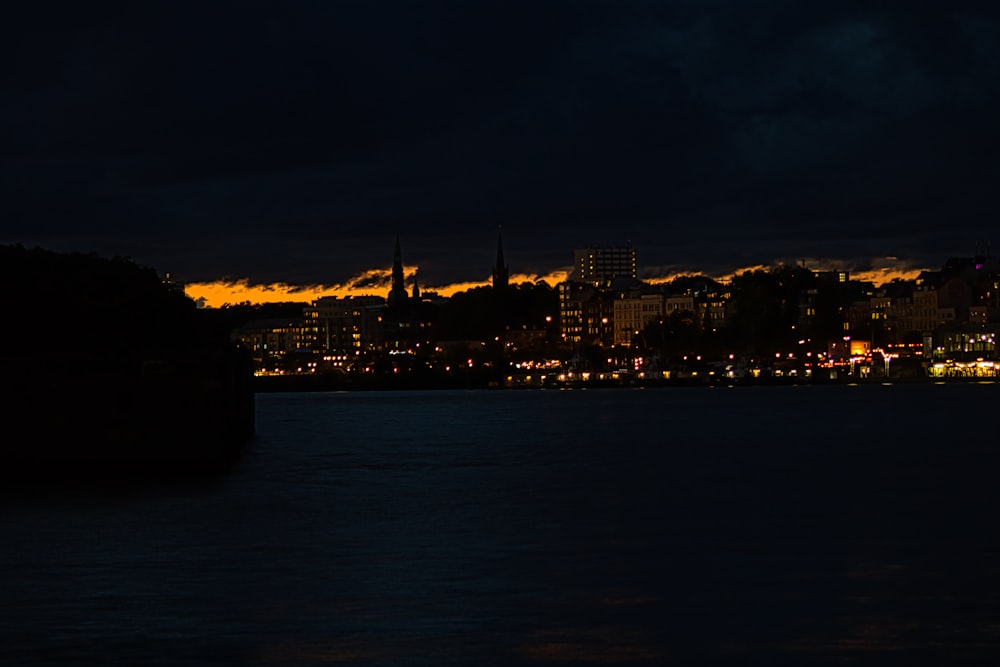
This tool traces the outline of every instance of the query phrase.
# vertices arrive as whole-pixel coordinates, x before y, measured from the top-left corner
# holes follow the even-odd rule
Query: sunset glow
[[[247,302],[253,304],[288,302],[312,302],[321,297],[385,296],[390,288],[391,267],[367,270],[340,284],[326,285],[292,285],[283,283],[250,284],[246,279],[186,284],[184,293],[204,307],[215,308]],[[871,282],[877,286],[896,280],[913,280],[927,268],[910,265],[895,258],[876,258],[864,269],[855,268],[855,264],[846,261],[813,259],[805,261],[807,268],[818,271],[848,271],[852,280]],[[490,285],[490,278],[477,281],[470,281],[439,285],[420,285],[421,290],[448,298],[457,293]],[[569,278],[569,269],[560,269],[544,274],[514,274],[510,276],[510,284],[542,281],[553,287]],[[732,272],[721,274],[704,274],[723,283],[729,283],[734,276],[751,271],[770,270],[773,266],[759,264],[740,268]],[[671,271],[662,275],[644,279],[651,284],[661,284],[686,275],[697,275],[692,271]],[[420,267],[416,266],[404,269],[404,274],[409,285]]]
[[[378,268],[356,275],[344,283],[331,285],[292,285],[284,283],[251,284],[246,279],[185,284],[184,292],[202,307],[216,308],[243,303],[255,304],[289,302],[311,302],[323,297],[386,296],[391,285],[391,268]],[[488,278],[480,281],[472,281],[440,285],[420,285],[421,291],[435,293],[443,297],[450,297],[456,293],[490,285],[492,281]],[[544,275],[530,274],[512,274],[509,279],[511,284],[542,281],[553,287],[567,279],[568,270],[557,270]],[[404,269],[405,277],[409,282],[418,271],[419,266]]]

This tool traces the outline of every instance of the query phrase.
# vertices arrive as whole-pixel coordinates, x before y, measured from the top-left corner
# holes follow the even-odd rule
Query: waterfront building
[[[577,281],[597,285],[605,281],[620,277],[636,278],[637,274],[636,252],[634,248],[628,247],[601,247],[591,246],[585,248],[575,249],[574,254],[574,267],[571,279]]]
[[[726,314],[727,306],[731,298],[731,292],[725,289],[707,291],[702,294],[696,302],[696,312],[703,331],[714,332],[726,326]]]
[[[995,378],[1000,374],[1000,351],[997,346],[997,341],[1000,336],[1000,325],[996,324],[982,326],[955,324],[938,327],[934,335],[933,345],[928,373],[929,377],[972,377]]]
[[[579,345],[610,347],[614,341],[613,308],[612,294],[587,283],[567,281],[559,284],[560,308],[560,323],[561,335],[566,344]]]
[[[992,305],[986,304],[970,305],[969,312],[969,324],[974,325],[983,326],[987,324],[992,324],[1000,322],[1000,309]]]
[[[559,284],[560,332],[562,339],[569,344],[577,344],[581,342],[583,334],[583,313],[584,303],[595,296],[597,288],[583,283],[572,281],[566,281]]]
[[[907,324],[908,329],[922,334],[932,332],[939,325],[938,304],[938,297],[936,287],[929,285],[920,285],[914,291],[912,297],[913,303],[912,318]]]
[[[935,360],[943,359],[961,361],[995,361],[999,359],[998,354],[997,341],[1000,336],[1000,326],[951,325],[939,329],[935,339],[935,346],[933,356]]]
[[[846,286],[850,281],[850,275],[848,271],[825,271],[813,270],[812,273],[816,277],[818,285],[822,287],[831,287],[837,285]]]
[[[380,347],[382,336],[382,316],[386,301],[381,296],[321,297],[304,310],[305,319],[312,324],[316,334],[317,347],[327,354],[350,355],[373,351]]]
[[[612,317],[613,327],[613,344],[617,347],[630,347],[636,335],[642,331],[649,323],[661,320],[665,313],[664,307],[665,303],[662,291],[636,281],[637,285],[627,289],[616,290],[613,305]]]
[[[664,300],[664,307],[665,315],[669,315],[674,313],[686,311],[693,313],[695,312],[695,300],[693,295],[688,294],[682,295],[667,295]]]
[[[311,329],[300,319],[276,318],[250,320],[233,331],[232,338],[248,351],[256,364],[260,365],[282,357],[286,354],[302,349],[308,349],[312,338]]]

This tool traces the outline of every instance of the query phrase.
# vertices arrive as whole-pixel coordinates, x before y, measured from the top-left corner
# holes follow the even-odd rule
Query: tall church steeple
[[[400,246],[399,235],[397,234],[395,243],[394,258],[391,276],[392,278],[391,288],[387,300],[390,307],[403,305],[407,302],[408,296],[405,288],[403,268],[401,258],[401,250]]]
[[[509,276],[508,268],[504,262],[501,231],[498,226],[497,249],[496,263],[493,268],[492,283],[493,290],[502,290],[508,288]]]

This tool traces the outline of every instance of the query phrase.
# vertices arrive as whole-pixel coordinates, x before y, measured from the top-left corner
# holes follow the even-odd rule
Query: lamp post
[[[891,359],[895,357],[896,355],[884,352],[883,353],[885,368],[885,377],[887,380],[890,376],[890,367]]]

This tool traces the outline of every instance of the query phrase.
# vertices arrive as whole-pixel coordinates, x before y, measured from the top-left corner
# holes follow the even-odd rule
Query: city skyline
[[[568,267],[573,247],[632,244],[648,279],[697,272],[715,276],[779,261],[850,262],[852,272],[881,268],[893,256],[907,268],[934,266],[944,257],[971,254],[978,240],[991,238],[998,218],[1000,63],[1000,10],[982,2],[912,3],[897,7],[850,3],[633,3],[437,3],[418,5],[386,0],[368,3],[215,6],[152,2],[124,9],[63,3],[30,6],[6,28],[4,45],[11,67],[1,87],[0,119],[9,130],[0,155],[0,242],[126,257],[194,283],[243,282],[249,286],[347,285],[388,264],[385,239],[401,234],[408,265],[419,266],[421,282],[433,287],[476,283],[489,277],[495,229],[502,225],[512,272],[541,277]]]
[[[391,286],[393,264],[387,263],[382,267],[366,270],[341,283],[309,285],[294,285],[286,283],[260,284],[254,285],[245,280],[227,280],[199,283],[185,283],[182,275],[178,278],[184,284],[186,293],[204,307],[220,307],[224,305],[241,303],[310,302],[322,297],[339,297],[385,295]],[[795,264],[822,271],[847,271],[856,279],[880,285],[897,279],[911,280],[925,270],[936,270],[948,258],[943,256],[937,265],[919,266],[891,256],[860,268],[856,261],[827,259],[805,258],[739,267],[727,273],[712,273],[704,271],[690,270],[651,276],[639,259],[638,278],[651,284],[663,283],[677,277],[689,275],[704,275],[726,283],[734,276],[747,271],[766,270],[777,266]],[[403,264],[406,285],[419,284],[421,290],[445,297],[467,290],[491,285],[490,266],[481,272],[486,276],[479,280],[471,280],[441,285],[429,284],[420,280],[419,265],[408,264],[404,259]],[[571,278],[573,269],[572,261],[547,273],[535,274],[517,271],[516,257],[513,270],[509,278],[511,284],[542,281],[553,287]],[[989,248],[981,246],[963,256],[971,256]],[[572,260],[573,248],[566,252]],[[641,249],[632,248],[641,256]]]

